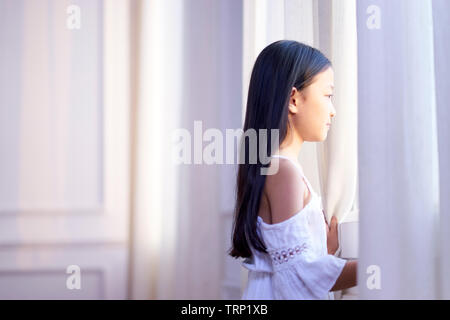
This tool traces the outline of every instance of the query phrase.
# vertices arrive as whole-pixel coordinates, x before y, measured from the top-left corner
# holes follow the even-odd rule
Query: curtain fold
[[[439,226],[440,236],[439,240],[438,263],[439,261],[438,271],[436,276],[438,283],[440,299],[450,299],[450,243],[448,240],[448,228],[450,224],[450,184],[450,145],[448,142],[450,139],[450,126],[447,124],[450,119],[450,109],[447,102],[450,101],[450,93],[448,89],[450,70],[450,64],[448,60],[448,52],[450,52],[450,20],[448,13],[450,10],[450,2],[443,0],[433,0],[434,49],[435,59],[435,72],[436,108],[438,143],[439,165],[439,209],[440,217]]]
[[[177,292],[176,277],[178,265],[187,263],[177,253],[179,237],[177,228],[179,223],[179,170],[171,160],[171,132],[180,125],[182,83],[180,75],[182,75],[182,17],[183,7],[179,2],[169,1],[136,1],[133,12],[136,23],[135,61],[134,104],[134,141],[131,232],[131,290],[130,295],[132,299],[173,299]]]

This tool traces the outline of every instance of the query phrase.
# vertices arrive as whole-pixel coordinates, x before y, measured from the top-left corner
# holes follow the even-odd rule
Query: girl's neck
[[[298,138],[292,139],[285,139],[282,143],[280,147],[274,154],[278,154],[284,156],[297,160],[298,159],[303,141],[299,136]],[[291,141],[287,143],[286,141],[290,141],[289,140]]]

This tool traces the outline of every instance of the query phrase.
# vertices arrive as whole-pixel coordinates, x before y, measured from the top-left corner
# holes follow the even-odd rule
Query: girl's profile
[[[297,160],[304,142],[319,142],[325,140],[336,112],[332,102],[334,83],[334,76],[331,62],[317,49],[296,41],[280,40],[264,48],[257,58],[252,71],[249,87],[245,120],[243,130],[279,129],[279,142],[277,146],[269,145],[264,152],[271,157],[269,167],[276,165],[278,169],[274,175],[260,175],[261,162],[252,165],[247,161],[239,165],[237,177],[235,211],[230,255],[236,258],[244,258],[242,265],[249,270],[247,284],[242,299],[334,299],[333,291],[349,288],[356,285],[356,273],[357,261],[348,261],[334,255],[339,247],[337,233],[337,220],[334,216],[328,224],[324,213],[320,196],[314,191]],[[243,139],[241,143],[247,157],[248,146]]]

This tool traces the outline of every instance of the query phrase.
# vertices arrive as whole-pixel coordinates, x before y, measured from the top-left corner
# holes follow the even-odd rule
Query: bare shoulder
[[[265,190],[269,203],[273,224],[285,221],[300,211],[304,206],[304,195],[307,189],[299,170],[289,160],[277,158],[273,158],[271,162],[271,167],[278,165],[278,170],[273,175],[268,175],[266,179]]]

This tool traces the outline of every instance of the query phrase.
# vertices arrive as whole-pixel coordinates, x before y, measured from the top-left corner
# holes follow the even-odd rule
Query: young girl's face
[[[323,141],[326,139],[331,122],[336,113],[332,102],[332,98],[334,85],[334,73],[331,67],[316,75],[310,85],[299,92],[296,88],[293,88],[290,99],[289,110],[289,119],[293,125],[296,134],[304,141]]]

